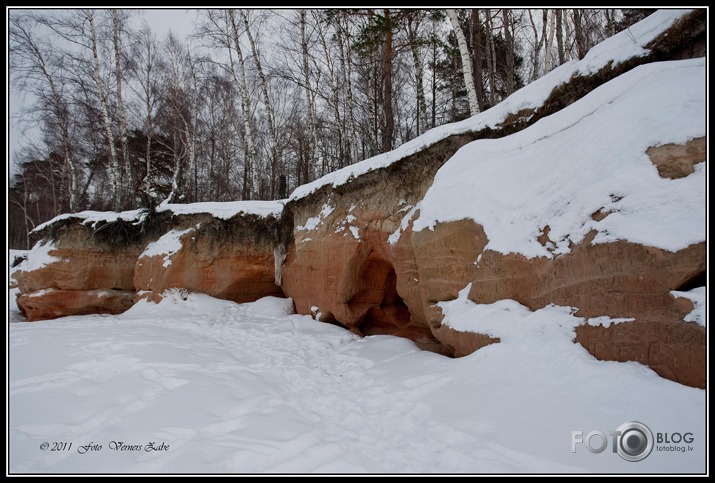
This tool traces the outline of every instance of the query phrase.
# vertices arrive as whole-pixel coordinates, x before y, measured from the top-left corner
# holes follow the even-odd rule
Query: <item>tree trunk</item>
[[[349,35],[349,24],[343,25],[344,14],[341,14],[338,20],[338,39],[341,63],[345,73],[344,94],[349,125],[349,134],[347,138],[349,143],[348,150],[349,156],[348,163],[351,164],[359,158],[357,137],[358,131],[354,113],[355,105],[353,95],[352,72],[352,59]]]
[[[266,78],[262,67],[260,51],[251,32],[249,22],[245,10],[241,9],[240,11],[251,49],[259,78],[260,88],[267,114],[270,146],[271,183],[271,199],[275,199],[276,191],[277,173],[279,160],[275,118],[273,106],[268,90]]]
[[[607,37],[610,37],[616,34],[616,26],[615,9],[611,9],[605,8],[604,12],[606,20],[606,25]]]
[[[490,62],[488,63],[489,67],[490,100],[492,106],[496,105],[496,61],[497,63],[493,34],[491,11],[490,9],[486,9],[486,22],[487,31],[486,36]]]
[[[117,10],[112,8],[111,12],[113,27],[113,43],[115,62],[115,70],[116,88],[117,104],[119,119],[119,129],[120,143],[122,151],[122,166],[123,170],[128,170],[129,176],[129,182],[124,184],[122,191],[128,191],[128,193],[122,193],[122,197],[129,195],[130,206],[134,206],[134,173],[129,158],[126,108],[124,102],[122,89],[123,79],[121,61],[121,25]]]
[[[437,88],[437,80],[436,67],[438,59],[438,53],[437,46],[438,44],[436,32],[435,19],[432,22],[432,64],[431,93],[432,97],[431,108],[431,126],[432,128],[436,127],[436,110]]]
[[[240,40],[236,24],[235,11],[229,8],[228,13],[231,29],[233,35],[234,49],[236,53],[239,72],[237,78],[234,73],[240,95],[243,114],[243,125],[245,141],[245,157],[244,176],[244,182],[243,199],[253,199],[257,191],[257,157],[251,122],[250,105],[245,69],[245,60],[240,45]]]
[[[345,152],[344,145],[347,126],[344,125],[344,120],[340,110],[340,88],[339,84],[333,63],[333,58],[328,44],[323,26],[319,22],[317,28],[321,45],[323,49],[323,59],[328,75],[328,89],[324,90],[325,94],[322,96],[333,110],[334,122],[337,129],[337,155],[328,155],[327,150],[323,159],[323,171],[329,172],[335,169],[344,167],[344,158]],[[336,167],[334,159],[339,160]],[[329,160],[333,161],[328,164]]]
[[[386,152],[391,150],[393,145],[394,129],[394,118],[392,102],[393,86],[392,88],[393,54],[393,27],[391,21],[391,14],[389,9],[384,9],[384,16],[386,24],[385,39],[385,45],[383,63],[384,89],[383,101],[384,123],[384,127],[382,139],[382,152]]]
[[[90,27],[90,39],[93,58],[93,78],[96,85],[101,110],[107,145],[109,153],[112,177],[112,205],[114,211],[121,211],[121,175],[122,177],[121,168],[117,156],[108,105],[107,93],[103,82],[101,76],[96,30],[94,22],[94,13],[90,10],[85,10],[85,15]]]
[[[145,197],[145,202],[148,208],[153,209],[155,202],[155,195],[153,185],[154,184],[152,170],[152,159],[151,155],[153,135],[153,120],[152,116],[153,108],[153,102],[150,92],[152,69],[148,66],[146,79],[147,85],[146,99],[145,108],[146,108],[145,115],[146,115],[145,128],[147,138],[146,143],[145,167],[146,173],[141,185],[141,189]]]
[[[469,103],[470,115],[476,115],[479,111],[479,106],[472,68],[472,64],[465,35],[461,26],[457,15],[455,9],[447,9],[447,14],[453,27],[457,39],[461,57],[463,75]]]
[[[544,40],[543,36],[539,36],[539,30],[533,18],[532,11],[530,8],[528,12],[530,23],[534,37],[534,44],[532,60],[532,68],[531,81],[536,80],[539,76],[541,70],[539,61],[540,57],[540,51],[542,47]]]
[[[374,53],[371,62],[370,70],[372,74],[368,88],[368,101],[370,106],[369,121],[371,129],[370,144],[370,149],[369,156],[373,156],[379,153],[380,129],[381,119],[378,111],[382,103],[382,89],[380,85],[380,79],[379,74],[382,69],[379,65],[377,55]]]
[[[514,46],[511,17],[511,13],[509,9],[503,9],[502,12],[505,43],[506,67],[506,96],[508,96],[514,92],[516,87],[515,80]]]
[[[303,76],[304,88],[306,92],[306,96],[308,113],[308,128],[310,136],[309,145],[306,150],[307,165],[305,170],[306,176],[303,182],[310,182],[313,170],[316,164],[315,160],[315,156],[318,146],[318,141],[314,103],[314,95],[311,86],[310,80],[311,76],[309,58],[308,42],[306,31],[306,10],[301,8],[300,13],[301,39],[302,59]]]
[[[482,41],[483,31],[479,14],[479,9],[472,8],[471,13],[471,22],[472,34],[473,68],[474,80],[479,112],[485,110],[484,88],[483,81],[483,69],[482,65],[484,56],[484,50]]]
[[[563,11],[560,9],[555,9],[556,17],[556,32],[557,46],[559,61],[559,65],[562,65],[565,61],[564,43],[563,39],[562,22]]]
[[[157,202],[152,173],[152,151],[154,128],[153,112],[157,94],[156,86],[158,81],[155,74],[156,60],[156,45],[155,38],[151,30],[147,26],[138,32],[137,41],[139,45],[138,54],[136,60],[135,76],[140,88],[137,92],[143,104],[144,112],[143,128],[146,136],[144,166],[144,175],[141,177],[141,169],[138,169],[137,183],[136,190],[142,205],[152,210]]]
[[[546,43],[547,38],[548,16],[548,9],[542,9],[542,17],[541,28],[542,32],[541,34],[542,44]],[[544,45],[544,61],[546,57],[546,46]],[[540,71],[538,74],[539,76],[543,75]]]
[[[176,146],[180,145],[176,129],[173,134],[173,144],[175,147],[173,152],[174,162],[172,178],[172,187],[171,191],[169,195],[164,202],[168,203],[172,203],[180,200],[175,199],[179,196],[179,187],[181,176],[181,157],[177,151]]]
[[[192,58],[190,47],[187,52],[187,58],[189,65],[192,85],[191,108],[189,121],[190,129],[187,126],[187,134],[189,145],[189,167],[193,175],[193,179],[191,184],[192,202],[199,201],[198,184],[198,164],[197,160],[198,124],[199,106],[202,98],[197,70],[198,61]]]
[[[424,92],[423,78],[424,72],[422,60],[419,51],[419,45],[416,31],[419,27],[419,17],[415,18],[413,12],[408,10],[408,18],[406,24],[407,33],[413,59],[415,66],[415,80],[417,104],[417,128],[416,132],[417,136],[427,130],[426,103]],[[413,29],[413,19],[416,23]]]
[[[548,37],[546,42],[545,53],[544,70],[544,74],[545,74],[551,71],[553,67],[552,64],[552,51],[553,43],[555,32],[555,21],[556,9],[551,9],[550,22],[548,33]]]
[[[569,10],[564,8],[563,15],[563,19],[565,34],[565,52],[566,60],[570,60],[574,59],[574,51],[575,41],[573,37],[572,21],[570,19]]]
[[[585,35],[582,23],[582,19],[583,9],[573,9],[574,36],[575,38],[578,56],[579,59],[583,59],[585,56],[588,50],[586,43]]]

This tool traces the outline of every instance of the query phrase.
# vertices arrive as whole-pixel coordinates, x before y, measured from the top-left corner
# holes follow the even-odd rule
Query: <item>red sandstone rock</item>
[[[707,336],[704,328],[693,323],[686,323],[675,321],[643,320],[614,324],[607,328],[585,325],[577,328],[577,340],[595,357],[602,360],[627,361],[636,361],[648,366],[661,376],[693,387],[705,388],[707,379]]]
[[[171,263],[165,266],[164,255],[139,257],[134,274],[134,284],[139,291],[150,291],[154,294],[161,294],[164,290],[172,288],[182,288],[241,303],[253,301],[265,296],[282,296],[281,288],[275,284],[275,271],[272,247],[257,247],[236,242],[218,241],[210,237],[198,235],[193,241],[191,236],[185,237],[183,248],[170,257]]]
[[[124,312],[133,305],[134,292],[104,289],[92,290],[68,290],[49,288],[25,294],[19,294],[17,300],[18,307],[25,315],[29,321],[45,320],[69,315],[102,314],[118,314]]]
[[[646,152],[655,166],[656,166],[661,177],[665,178],[674,179],[683,178],[694,172],[694,165],[706,160],[706,137],[700,137],[691,140],[684,144],[667,144],[649,148]]]

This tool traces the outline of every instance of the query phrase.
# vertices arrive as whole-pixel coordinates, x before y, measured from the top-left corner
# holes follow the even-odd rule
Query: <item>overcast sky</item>
[[[139,15],[135,15],[133,19],[135,27],[141,25],[142,21],[147,21],[160,40],[170,31],[180,38],[184,38],[193,32],[195,20],[198,14],[198,10],[174,9],[140,9]],[[11,87],[7,78],[6,82],[8,93],[7,105],[9,110],[9,117],[7,121],[8,131],[6,135],[7,167],[11,175],[14,167],[12,164],[16,154],[27,140],[37,137],[39,133],[36,127],[21,125],[13,116],[19,112],[26,103],[31,102],[24,95]]]

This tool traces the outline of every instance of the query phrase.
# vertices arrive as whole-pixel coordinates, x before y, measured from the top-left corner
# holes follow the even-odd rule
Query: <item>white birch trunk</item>
[[[93,12],[90,10],[85,10],[85,15],[90,27],[91,43],[91,47],[93,58],[93,78],[97,89],[100,105],[107,144],[109,151],[112,176],[113,200],[113,209],[116,211],[121,211],[121,167],[118,160],[115,145],[115,141],[108,107],[107,92],[101,78],[101,74],[97,42],[97,38]]]
[[[123,168],[127,170],[131,175],[129,180],[133,181],[134,177],[129,160],[127,126],[128,125],[127,116],[122,89],[123,80],[121,64],[121,49],[120,28],[121,30],[120,20],[116,9],[112,9],[111,13],[113,25],[113,43],[115,59],[115,71],[116,85],[117,105],[119,117],[119,128],[120,142],[122,150],[122,158]],[[130,193],[133,192],[133,187],[130,182],[129,186],[123,186],[123,189],[128,189]]]
[[[461,57],[464,80],[467,91],[470,110],[471,115],[476,115],[479,111],[476,91],[472,69],[472,63],[468,48],[467,41],[458,19],[455,9],[447,9],[447,13],[456,34]]]
[[[262,67],[261,58],[259,47],[255,41],[250,29],[249,22],[245,10],[241,9],[240,11],[244,25],[256,66],[259,78],[259,82],[263,100],[266,110],[268,121],[269,136],[271,159],[271,194],[275,197],[276,172],[278,168],[279,159],[278,152],[278,143],[276,129],[276,125],[273,104],[269,95],[266,78]]]
[[[245,60],[241,49],[234,9],[229,9],[228,14],[232,32],[238,67],[237,85],[240,95],[243,114],[243,123],[245,142],[246,161],[248,168],[247,173],[250,180],[250,185],[247,193],[250,199],[254,199],[257,188],[257,158],[252,126],[251,125],[250,103],[246,78],[245,67]]]
[[[420,55],[417,39],[417,33],[412,25],[411,19],[408,19],[406,26],[412,55],[415,66],[415,73],[417,104],[418,115],[417,116],[417,135],[419,135],[427,130],[426,99],[424,93],[423,76],[424,72],[423,65]],[[476,95],[476,86],[475,88],[475,97]]]
[[[303,66],[304,87],[306,92],[308,113],[308,125],[310,136],[310,140],[312,143],[308,150],[309,162],[309,176],[313,176],[312,170],[315,166],[315,156],[318,146],[318,141],[314,105],[314,95],[310,85],[310,69],[308,47],[306,31],[306,10],[300,10],[301,40]],[[308,178],[305,182],[311,181]]]
[[[556,10],[552,8],[550,18],[550,22],[547,40],[545,50],[544,75],[552,70],[552,51],[554,38],[555,34],[556,16]]]

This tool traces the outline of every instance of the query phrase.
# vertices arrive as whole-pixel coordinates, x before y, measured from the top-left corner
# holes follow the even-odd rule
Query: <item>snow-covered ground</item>
[[[464,297],[443,306],[449,324],[469,330],[476,311],[501,321],[484,328],[504,340],[462,359],[451,359],[417,349],[409,340],[386,336],[360,338],[340,328],[293,314],[290,300],[269,298],[243,306],[202,295],[183,296],[177,292],[158,305],[142,302],[120,316],[95,315],[9,325],[9,471],[14,472],[169,472],[173,473],[324,472],[701,472],[705,470],[705,392],[665,380],[641,364],[597,361],[573,340],[573,327],[584,322],[565,308],[550,307],[534,312],[507,301],[498,306],[478,307]],[[572,454],[572,431],[609,433],[626,421],[641,421],[656,433],[693,433],[690,452],[657,451],[639,463],[627,462],[610,450],[592,454],[580,443]],[[136,451],[114,449],[119,444],[140,446]],[[19,318],[11,298],[10,322]],[[169,448],[162,451],[145,451],[150,445]]]

